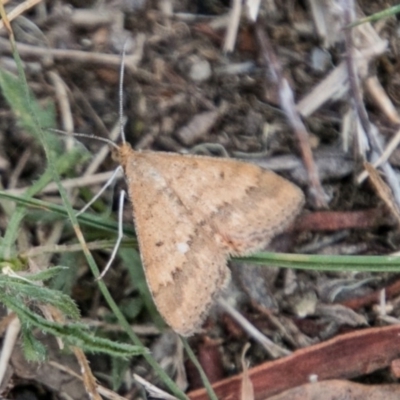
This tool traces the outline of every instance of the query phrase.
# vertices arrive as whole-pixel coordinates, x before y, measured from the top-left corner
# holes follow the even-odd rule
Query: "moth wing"
[[[169,182],[159,170],[155,169],[144,160],[131,163],[126,170],[128,188],[134,211],[134,220],[147,282],[159,312],[170,326],[177,332],[186,336],[195,332],[201,325],[216,295],[226,284],[230,276],[230,272],[226,265],[228,254],[214,238],[215,233],[210,226],[204,224],[194,215],[195,211],[187,208],[169,186]]]
[[[135,223],[143,262],[148,283],[158,309],[168,324],[176,331],[184,335],[189,335],[199,327],[212,303],[213,298],[229,279],[229,271],[225,264],[229,255],[246,255],[263,248],[273,236],[283,231],[299,212],[304,201],[304,196],[300,189],[288,181],[271,172],[250,164],[228,159],[220,159],[208,157],[184,156],[169,153],[135,152],[129,149],[129,153],[122,158],[130,196],[133,206]]]
[[[229,159],[194,156],[184,156],[168,153],[143,153],[151,157],[151,165],[156,175],[162,175],[166,185],[180,201],[192,214],[192,219],[196,224],[204,221],[213,227],[214,231],[220,234],[219,238],[228,249],[231,255],[246,255],[257,251],[265,247],[272,237],[282,232],[293,220],[300,210],[304,203],[304,196],[302,191],[296,186],[287,180],[272,172],[251,164]]]

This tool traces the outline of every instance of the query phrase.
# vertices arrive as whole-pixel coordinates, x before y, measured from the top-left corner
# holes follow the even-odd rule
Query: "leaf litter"
[[[189,153],[194,148],[212,154],[240,155],[257,164],[267,166],[300,186],[307,195],[307,204],[297,224],[271,244],[270,250],[293,253],[312,244],[316,254],[326,251],[337,254],[390,254],[398,249],[399,236],[392,210],[399,207],[398,158],[398,97],[396,22],[394,17],[348,30],[342,28],[350,21],[389,7],[389,3],[358,1],[353,8],[339,2],[263,2],[258,12],[252,1],[247,2],[258,19],[257,27],[242,8],[236,29],[231,23],[231,8],[227,2],[162,2],[136,1],[88,6],[83,2],[43,4],[13,21],[16,38],[31,90],[43,105],[56,100],[59,129],[106,136],[118,122],[118,88],[120,53],[124,43],[128,43],[123,103],[128,140],[137,149]],[[256,328],[292,356],[273,361],[255,340],[246,355],[251,364],[246,374],[253,384],[255,398],[273,396],[279,389],[266,391],[265,376],[273,372],[292,379],[290,372],[303,366],[302,355],[316,364],[309,374],[281,385],[279,391],[306,384],[313,373],[319,378],[357,378],[359,383],[376,382],[375,386],[356,385],[365,397],[387,390],[387,384],[393,382],[391,366],[398,356],[397,328],[388,326],[400,317],[398,280],[396,274],[276,270],[266,275],[265,268],[251,266],[252,279],[241,279],[238,272],[226,298]],[[66,275],[62,287],[74,296],[88,325],[99,325],[108,336],[117,339],[122,335],[98,294],[97,286],[79,253],[57,254],[56,245],[75,242],[68,226],[41,221],[44,215],[27,215],[19,240],[19,250],[54,245],[53,259],[41,259],[40,265],[77,265],[74,276]],[[248,335],[227,313],[215,308],[201,332],[190,340],[212,382],[216,382],[217,397],[240,398],[240,388],[231,377],[242,372],[240,356]],[[159,363],[186,388],[193,391],[200,381],[175,344],[163,340],[149,317],[143,279],[136,270],[133,285],[124,267],[115,263],[105,281],[118,302],[136,299],[133,323],[148,347],[157,349]],[[46,167],[40,145],[22,127],[1,98],[0,168],[4,190],[30,186]],[[140,391],[131,378],[133,372],[162,387],[146,364],[133,357],[126,366],[100,355],[90,355],[90,367],[104,386],[110,384],[104,377],[121,368],[118,392],[131,399]],[[94,161],[103,144],[82,140],[95,165],[74,204],[79,210],[100,187],[96,176],[112,170],[115,164],[110,156]],[[370,182],[356,183],[363,170],[363,160],[373,164],[390,194],[390,210],[384,206],[385,200]],[[94,211],[108,216],[116,206],[120,180],[95,204]],[[334,304],[320,293],[332,281],[341,282],[340,293],[350,284],[352,297],[335,297]],[[25,374],[27,366],[14,372],[18,377],[30,379],[52,391],[68,391],[64,386],[42,382],[39,373]],[[15,74],[8,40],[0,37],[1,67]],[[325,390],[338,391],[350,381],[331,381],[328,386],[312,387],[326,399]],[[64,178],[81,177],[85,168],[79,163]],[[7,206],[2,204],[0,215],[1,231],[7,227]],[[89,241],[105,239],[103,233],[85,229]],[[41,200],[60,202],[55,189],[42,195]],[[48,72],[56,73],[66,89],[62,95]],[[107,252],[97,254],[100,265],[107,262]],[[386,288],[385,309],[377,306]],[[339,355],[347,365],[332,363]],[[392,340],[393,345],[382,353],[382,346]],[[190,398],[206,398],[198,390]],[[327,359],[330,366],[329,376],[324,375]],[[297,398],[311,398],[308,392]],[[348,73],[354,80],[348,85]],[[372,361],[379,354],[380,362]]]

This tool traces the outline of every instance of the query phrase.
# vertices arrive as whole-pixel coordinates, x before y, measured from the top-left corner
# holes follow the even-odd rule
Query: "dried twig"
[[[398,112],[396,108],[379,81],[376,75],[369,77],[365,80],[365,87],[375,104],[386,116],[390,121],[392,123],[396,124],[400,124],[400,117]]]
[[[265,350],[273,357],[276,358],[289,355],[291,352],[284,348],[279,346],[273,342],[261,332],[244,317],[224,299],[222,297],[217,300],[219,305],[226,312],[255,340],[262,345]]]
[[[380,167],[383,164],[387,161],[393,152],[398,146],[400,143],[400,130],[398,130],[387,145],[382,153],[379,158],[375,160],[375,161],[372,165],[376,168]],[[367,177],[368,175],[367,171],[364,171],[358,176],[357,181],[359,184],[363,182]]]
[[[255,28],[256,35],[265,65],[269,66],[270,72],[278,88],[280,104],[286,116],[298,139],[300,148],[305,166],[308,174],[310,187],[310,192],[317,208],[323,208],[327,207],[326,197],[320,181],[318,171],[314,162],[309,141],[308,133],[305,126],[302,121],[300,116],[296,109],[293,97],[293,93],[287,80],[283,77],[280,66],[271,44],[264,30],[258,22]]]
[[[99,53],[65,49],[53,49],[17,43],[17,49],[21,57],[46,57],[51,56],[56,60],[60,61],[77,62],[89,64],[93,64],[104,65],[112,67],[119,68],[121,63],[120,55],[116,54],[111,54]],[[136,41],[138,49],[134,54],[125,56],[125,67],[129,69],[130,71],[140,75],[143,79],[153,81],[151,74],[146,71],[137,68],[142,56],[142,49],[144,42],[144,35],[137,35]],[[11,45],[7,39],[0,38],[0,51],[11,53]]]
[[[224,53],[233,51],[235,44],[239,25],[242,6],[241,0],[233,0],[232,6],[229,19],[228,27],[225,38],[223,49]]]
[[[40,3],[43,0],[27,0],[17,6],[11,11],[7,14],[8,18],[10,22],[19,16],[26,11]],[[0,20],[0,29],[4,29],[4,22]],[[3,5],[7,2],[3,1]]]
[[[345,40],[347,52],[345,60],[348,72],[350,93],[352,97],[357,115],[362,128],[364,131],[374,152],[373,157],[377,158],[383,154],[382,146],[379,139],[377,130],[370,122],[362,97],[359,79],[357,74],[353,56],[354,48],[353,44],[352,31],[346,28],[345,33]],[[400,189],[397,178],[390,164],[386,162],[381,166],[386,176],[388,184],[393,192],[394,198],[399,208],[400,205]],[[355,13],[353,1],[342,1],[343,5],[345,18],[345,24],[346,26],[353,22]]]

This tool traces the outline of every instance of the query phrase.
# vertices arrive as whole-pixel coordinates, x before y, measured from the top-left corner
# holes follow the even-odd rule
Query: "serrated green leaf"
[[[71,295],[73,286],[75,285],[78,275],[79,264],[78,260],[80,255],[76,253],[62,253],[59,261],[60,263],[71,266],[69,268],[62,271],[49,283],[50,287],[55,290],[59,290],[68,295]]]
[[[31,326],[41,329],[44,332],[60,337],[69,345],[78,347],[86,351],[97,353],[104,353],[114,357],[128,357],[142,355],[149,352],[145,347],[136,346],[128,344],[115,342],[107,339],[97,337],[87,330],[86,325],[75,323],[61,324],[49,321],[35,313],[19,301],[12,297],[6,295],[0,290],[0,301],[6,305],[10,309],[12,309],[29,330]]]
[[[121,302],[120,304],[120,308],[123,313],[127,319],[131,321],[135,319],[139,314],[142,310],[144,305],[143,299],[140,297],[133,297]]]
[[[47,269],[38,273],[30,274],[29,276],[29,280],[34,281],[46,281],[53,278],[60,273],[64,271],[69,269],[69,267],[63,266],[55,266]]]
[[[39,341],[34,337],[31,331],[25,324],[21,324],[22,340],[22,346],[25,358],[29,361],[38,362],[44,362],[46,358],[47,354],[45,346]]]
[[[22,207],[24,203],[19,203],[19,207],[14,212],[10,219],[5,235],[0,247],[0,256],[13,254],[12,249],[17,238],[20,224],[26,213],[26,210]],[[78,161],[82,160],[83,154],[75,149],[65,154],[61,155],[57,158],[56,167],[59,172],[63,173],[75,166]],[[26,191],[24,195],[20,197],[29,202],[29,197],[41,191],[52,179],[52,172],[50,168],[47,168],[40,178]]]
[[[22,84],[20,79],[14,75],[4,70],[0,70],[0,87],[5,98],[15,114],[17,122],[40,143],[40,138],[37,133],[36,121],[40,121],[41,128],[53,128],[55,125],[55,116],[54,105],[48,105],[46,109],[43,109],[29,91],[29,98],[26,97],[27,90]],[[57,153],[61,153],[60,141],[54,137],[54,135],[47,134],[46,139],[51,149]]]
[[[66,316],[72,319],[77,319],[81,316],[79,310],[75,303],[70,297],[59,291],[36,285],[28,281],[17,278],[1,275],[0,278],[0,291],[3,291],[7,296],[16,298],[26,303],[31,302],[36,302],[42,304],[51,305],[55,307],[59,310]]]
[[[111,357],[112,375],[112,386],[114,391],[117,391],[119,389],[125,378],[125,375],[128,369],[130,364],[128,359],[127,361],[126,359]]]

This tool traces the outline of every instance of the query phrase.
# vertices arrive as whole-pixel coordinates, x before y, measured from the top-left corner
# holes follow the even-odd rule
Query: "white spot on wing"
[[[184,254],[188,252],[189,251],[189,247],[187,243],[181,243],[183,242],[176,244],[178,252],[181,252],[179,253]]]

